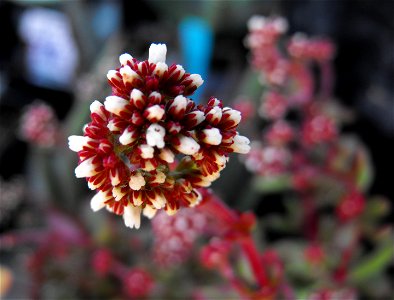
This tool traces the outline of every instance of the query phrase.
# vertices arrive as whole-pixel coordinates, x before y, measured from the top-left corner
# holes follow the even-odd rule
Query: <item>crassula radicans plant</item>
[[[106,98],[103,104],[96,100],[90,105],[91,121],[83,128],[83,136],[69,136],[69,148],[78,153],[79,162],[74,174],[79,178],[86,177],[90,189],[98,191],[91,201],[91,208],[95,211],[105,207],[111,212],[123,216],[125,225],[131,228],[140,228],[140,213],[152,219],[157,210],[163,209],[171,216],[182,206],[193,206],[199,203],[201,196],[198,189],[207,187],[220,176],[220,172],[225,166],[230,152],[247,153],[250,148],[248,139],[238,134],[236,129],[241,119],[240,112],[229,107],[223,107],[222,101],[212,97],[206,105],[197,105],[189,98],[203,82],[200,75],[186,73],[182,66],[174,64],[169,66],[165,63],[167,49],[165,44],[152,44],[149,49],[149,60],[139,61],[128,54],[122,54],[119,58],[121,66],[108,72],[107,77],[113,93]]]

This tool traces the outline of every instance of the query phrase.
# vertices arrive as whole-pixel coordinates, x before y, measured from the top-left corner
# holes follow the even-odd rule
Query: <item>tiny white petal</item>
[[[144,178],[141,173],[137,173],[137,174],[130,176],[129,185],[131,189],[136,190],[140,190],[146,183]]]
[[[154,154],[154,148],[146,144],[143,144],[139,146],[139,148],[141,151],[142,152],[141,155],[142,158],[147,159],[153,158]]]
[[[202,197],[201,193],[197,190],[195,189],[194,191],[196,192],[197,196],[196,200],[189,205],[190,207],[194,207],[200,203],[202,199]]]
[[[161,184],[165,182],[166,178],[166,177],[165,173],[164,173],[160,171],[156,171],[155,178],[155,179],[150,182],[154,183],[158,183]]]
[[[147,205],[143,210],[143,215],[148,218],[151,219],[154,217],[157,211],[157,210],[149,205]]]
[[[123,145],[127,145],[130,144],[136,140],[135,136],[134,138],[133,136],[135,132],[134,131],[130,131],[126,129],[119,138],[119,142]]]
[[[165,197],[161,194],[156,193],[155,196],[155,198],[151,199],[152,205],[157,209],[165,208],[163,207],[166,205],[166,201]]]
[[[159,105],[154,105],[146,109],[146,111],[148,114],[146,118],[151,121],[152,121],[156,122],[161,120],[165,113],[165,110]]]
[[[169,163],[173,163],[175,158],[175,156],[173,152],[169,149],[167,148],[165,148],[160,151],[159,156],[161,159]]]
[[[96,212],[97,211],[105,207],[105,202],[109,197],[106,196],[106,194],[100,191],[97,193],[96,193],[94,197],[92,197],[90,204],[92,210]]]
[[[119,172],[120,171],[116,170],[114,175],[111,171],[110,174],[111,185],[114,186],[118,185],[120,183],[120,179]]]
[[[89,158],[80,163],[75,170],[75,174],[77,178],[89,177],[93,176],[99,172],[95,171],[95,165],[92,164],[92,162],[95,157],[90,157],[92,158]]]
[[[107,128],[111,131],[118,131],[122,128],[117,127],[115,124],[115,123],[113,119],[111,119],[108,123]]]
[[[141,207],[135,207],[131,204],[128,204],[124,209],[123,217],[125,225],[130,228],[134,228],[134,227],[139,230],[140,226]]]
[[[151,44],[150,48],[149,49],[149,56],[148,61],[151,63],[156,63],[154,64],[161,62],[165,63],[166,58],[167,48],[165,44]]]
[[[127,193],[127,189],[126,191],[122,191],[122,188],[120,187],[114,187],[112,190],[112,194],[116,201],[120,201]]]
[[[171,207],[167,205],[167,209],[165,210],[167,214],[167,215],[171,216],[176,214],[177,210],[176,208],[172,209]]]

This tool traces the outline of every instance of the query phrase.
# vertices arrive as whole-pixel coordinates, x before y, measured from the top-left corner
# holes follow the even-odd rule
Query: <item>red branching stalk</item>
[[[249,235],[240,240],[240,244],[245,255],[250,265],[253,272],[255,278],[261,288],[265,288],[269,286],[269,281],[266,274],[265,275],[265,271],[261,262],[260,255],[257,249],[254,241],[251,235]]]
[[[214,217],[219,224],[223,224],[224,232],[221,238],[224,243],[227,241],[233,246],[237,244],[242,251],[250,267],[256,283],[258,284],[258,294],[263,292],[267,297],[274,293],[274,288],[269,280],[262,262],[260,253],[251,234],[251,231],[254,225],[254,215],[249,213],[240,214],[229,207],[217,197],[210,194],[200,206],[203,211],[212,217]],[[220,269],[222,276],[226,278],[240,295],[244,297],[247,295],[247,299],[254,298],[254,292],[252,292],[236,277],[228,259],[228,255],[221,253],[221,258]]]

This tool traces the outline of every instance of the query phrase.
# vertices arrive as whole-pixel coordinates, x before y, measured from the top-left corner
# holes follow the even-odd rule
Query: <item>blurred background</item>
[[[200,73],[205,83],[192,98],[198,103],[205,103],[210,96],[222,99],[225,105],[239,105],[246,98],[253,103],[260,100],[262,88],[251,84],[250,50],[244,44],[248,33],[247,22],[252,15],[281,15],[289,21],[289,35],[298,32],[331,38],[337,48],[333,63],[335,78],[333,93],[337,102],[352,116],[352,121],[342,126],[342,132],[356,135],[368,151],[371,177],[367,193],[387,199],[386,213],[379,223],[390,223],[394,193],[392,172],[394,147],[394,20],[392,16],[394,5],[392,1],[297,1],[242,0],[234,1],[209,1],[109,0],[83,1],[71,0],[19,1],[1,0],[0,5],[0,23],[2,42],[0,54],[0,233],[1,285],[6,299],[77,299],[121,297],[114,291],[116,284],[100,279],[108,288],[102,291],[91,282],[82,282],[69,274],[82,271],[95,250],[91,247],[84,253],[63,254],[74,257],[72,263],[57,270],[36,271],[41,265],[61,262],[46,262],[42,256],[62,257],[61,253],[53,254],[44,241],[55,242],[60,238],[53,229],[58,228],[72,237],[71,248],[79,247],[79,237],[89,235],[101,246],[114,247],[120,257],[130,246],[138,253],[142,243],[149,242],[150,231],[146,228],[138,233],[121,228],[117,229],[115,236],[128,241],[121,244],[113,242],[109,237],[112,233],[104,229],[110,225],[123,222],[103,211],[97,216],[90,212],[89,201],[91,195],[84,181],[73,177],[78,157],[67,148],[67,136],[81,133],[83,124],[89,121],[89,105],[95,99],[101,101],[112,92],[105,76],[108,70],[118,67],[118,56],[126,52],[139,59],[147,58],[147,50],[152,42],[168,44],[167,64],[180,63],[189,73]],[[240,159],[233,155],[228,167],[212,188],[231,207],[242,210],[252,210],[262,219],[281,210],[283,197],[273,193],[262,195],[251,187],[254,175],[247,171]],[[244,136],[256,137],[256,122],[249,120],[241,129]],[[290,237],[289,232],[283,235],[274,230],[271,236],[265,231],[266,242],[275,241],[280,237]],[[392,258],[390,263],[386,263],[384,273],[388,281],[393,272]],[[125,264],[134,264],[139,258],[125,258]],[[368,253],[375,248],[367,243],[363,245]],[[87,270],[87,278],[97,278]],[[194,278],[190,278],[189,285],[193,286]],[[126,298],[138,297],[128,293]],[[260,122],[257,127],[265,126]]]

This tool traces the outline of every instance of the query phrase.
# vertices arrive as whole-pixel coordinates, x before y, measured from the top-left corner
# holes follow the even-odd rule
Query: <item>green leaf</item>
[[[292,185],[291,184],[291,178],[289,174],[283,174],[285,175],[281,175],[269,177],[257,177],[255,178],[253,183],[254,189],[260,192],[265,193],[269,193],[282,192],[282,191],[290,189]]]
[[[388,243],[379,247],[375,252],[365,259],[356,267],[350,272],[350,279],[353,281],[359,282],[370,278],[383,271],[393,259],[393,247],[392,243]]]

